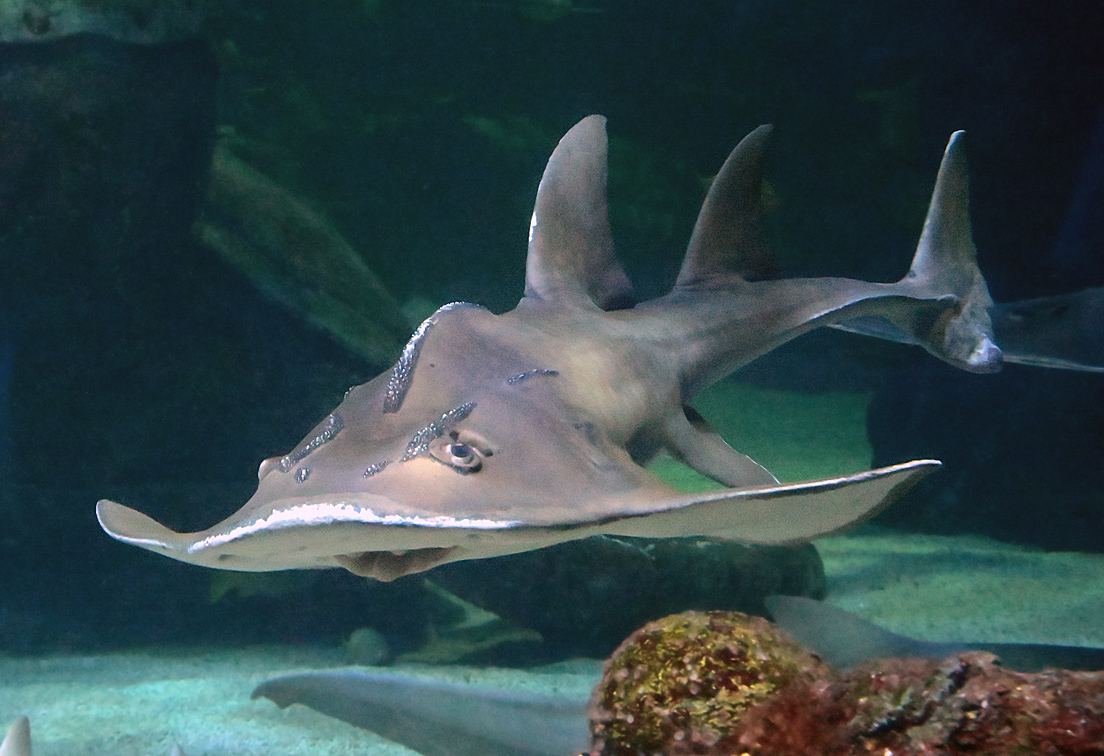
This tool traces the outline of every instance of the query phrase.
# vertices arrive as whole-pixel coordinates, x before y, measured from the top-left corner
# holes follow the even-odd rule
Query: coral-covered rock
[[[754,756],[808,754],[823,756],[847,756],[871,753],[916,756],[927,754],[970,754],[974,756],[1004,756],[1010,754],[1054,754],[1083,756],[1104,754],[1104,675],[1057,670],[1027,674],[1002,669],[993,654],[970,652],[942,660],[892,659],[874,661],[834,681],[827,679],[811,683],[800,679],[766,702],[748,711],[728,735],[720,739],[712,753],[739,753]]]
[[[730,610],[754,614],[765,614],[764,596],[778,594],[823,598],[825,587],[824,567],[814,545],[757,546],[695,538],[654,539],[620,537],[588,539],[494,559],[453,562],[434,569],[432,580],[464,599],[542,635],[545,658],[607,657],[633,632],[651,621],[692,609]]]
[[[810,652],[788,638],[766,620],[736,612],[685,612],[648,624],[629,637],[607,662],[602,681],[593,694],[589,709],[595,756],[634,756],[638,754],[706,753],[720,740],[731,735],[746,711],[796,682],[812,685],[831,674],[831,669]]]
[[[1008,671],[989,653],[969,652],[942,659],[887,659],[870,662],[848,673],[839,673],[784,636],[767,621],[735,613],[690,613],[652,623],[631,636],[607,663],[604,676],[591,701],[592,756],[624,756],[645,754],[721,756],[856,756],[860,754],[1004,756],[1008,754],[1104,755],[1104,674],[1053,670],[1031,674]]]

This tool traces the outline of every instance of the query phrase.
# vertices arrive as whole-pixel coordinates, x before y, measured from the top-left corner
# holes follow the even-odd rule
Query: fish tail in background
[[[29,719],[25,716],[19,716],[10,727],[0,745],[0,756],[31,756],[31,740]]]
[[[1070,288],[1079,289],[1089,286],[1104,286],[1104,213],[1100,212],[1104,204],[1104,108],[1102,108],[1066,219],[1059,233],[1053,255],[1053,264],[1063,281]]]
[[[970,227],[967,171],[962,131],[952,135],[942,160],[921,237],[908,274],[895,284],[876,284],[844,278],[759,280],[770,252],[762,228],[762,184],[764,151],[771,127],[763,126],[753,131],[736,147],[713,182],[696,223],[684,261],[672,292],[651,307],[682,309],[668,318],[702,330],[687,343],[685,390],[689,395],[760,355],[813,328],[830,326],[921,346],[936,357],[960,369],[978,373],[996,372],[1001,366],[1002,352],[995,342],[990,314],[992,301],[978,263]],[[757,308],[761,324],[771,322],[771,328],[748,329],[750,308]],[[731,340],[741,349],[739,362],[728,359],[725,344]],[[732,319],[725,314],[737,310],[744,317]],[[704,355],[698,345],[707,341],[710,349]],[[770,336],[754,346],[756,335]]]

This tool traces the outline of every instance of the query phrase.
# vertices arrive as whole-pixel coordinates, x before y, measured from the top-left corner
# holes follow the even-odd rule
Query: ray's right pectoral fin
[[[937,460],[918,460],[851,475],[806,482],[745,489],[731,489],[681,496],[649,511],[626,516],[602,527],[604,534],[653,538],[690,536],[709,537],[746,543],[774,545],[803,542],[842,531],[874,516],[902,496],[924,476],[940,466]]]
[[[104,531],[117,540],[161,553],[171,554],[174,558],[181,559],[179,553],[185,551],[192,538],[191,534],[176,533],[148,516],[121,504],[105,499],[97,503],[96,512],[97,518]]]
[[[682,412],[673,414],[666,426],[667,448],[673,457],[703,475],[727,486],[738,489],[777,485],[778,479],[764,467],[748,456],[732,448],[694,408],[685,405]]]

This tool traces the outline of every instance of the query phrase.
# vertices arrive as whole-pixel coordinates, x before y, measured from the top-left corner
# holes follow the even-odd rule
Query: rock
[[[735,613],[689,613],[654,622],[629,638],[608,662],[591,702],[592,756],[615,756],[645,754],[716,756],[739,754],[746,756],[855,756],[872,753],[917,756],[929,754],[969,754],[992,756],[1020,753],[1078,756],[1104,753],[1104,672],[1072,672],[1061,669],[1025,674],[1004,669],[992,653],[968,652],[941,659],[886,659],[871,661],[847,673],[837,672],[764,620]]]
[[[412,329],[401,313],[399,304],[335,227],[303,200],[235,155],[225,137],[215,145],[206,202],[194,228],[196,236],[249,278],[267,296],[291,308],[311,324],[329,333],[335,340],[377,365],[388,365],[397,358]]]
[[[391,656],[391,649],[384,635],[375,629],[366,627],[356,629],[350,634],[342,645],[342,650],[347,661],[352,664],[367,666],[377,666],[387,663]]]
[[[1104,542],[1104,520],[1099,515],[1104,469],[1099,463],[1101,430],[1104,426],[1104,384],[1099,375],[1010,365],[995,377],[962,374],[919,357],[904,364],[876,394],[869,408],[868,427],[876,467],[925,456],[942,460],[944,468],[912,489],[904,506],[890,507],[875,520],[878,524],[934,534],[976,534],[1057,551],[1100,551]]]
[[[906,756],[937,753],[1000,756],[1017,753],[1077,755],[1098,754],[1104,750],[1104,674],[1056,670],[1027,674],[1004,670],[992,654],[970,652],[942,660],[891,659],[872,662],[837,680],[798,681],[777,696],[750,711],[712,753],[745,753],[749,756],[783,756],[814,753],[824,756],[845,756],[875,752]]]
[[[119,42],[133,44],[160,44],[197,36],[203,16],[204,4],[198,0],[3,0],[0,4],[0,42],[41,42],[79,34],[97,34]]]
[[[824,591],[824,569],[814,546],[758,547],[699,539],[646,540],[626,538],[594,538],[521,554],[488,560],[457,562],[434,569],[432,579],[459,596],[502,617],[539,632],[544,639],[544,652],[551,658],[586,656],[604,658],[628,635],[649,621],[689,609],[730,609],[766,615],[762,597],[776,593],[822,598]]]
[[[605,664],[602,682],[596,687],[588,709],[593,739],[592,756],[636,756],[640,754],[700,753],[729,737],[735,724],[752,708],[799,681],[809,686],[832,672],[824,662],[776,629],[768,620],[735,612],[687,612],[651,623],[630,636]]]

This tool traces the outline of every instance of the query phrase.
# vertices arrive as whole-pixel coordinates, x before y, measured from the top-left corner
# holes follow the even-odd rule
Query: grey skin
[[[991,303],[971,239],[967,206],[967,178],[961,131],[952,136],[939,171],[925,226],[911,268],[901,281],[887,285],[833,277],[749,282],[739,274],[764,251],[760,204],[763,158],[770,127],[757,128],[736,147],[714,181],[698,218],[677,282],[667,295],[637,304],[613,249],[606,204],[606,119],[590,115],[570,130],[553,152],[539,187],[530,230],[524,295],[516,309],[498,316],[474,304],[445,305],[418,328],[394,369],[357,388],[288,455],[261,463],[258,490],[240,511],[204,532],[177,534],[124,505],[101,500],[96,511],[103,529],[115,538],[192,564],[246,571],[338,566],[385,581],[451,561],[499,556],[598,534],[650,537],[702,536],[764,544],[800,542],[845,529],[884,508],[940,463],[922,460],[843,477],[782,486],[767,470],[726,444],[688,404],[695,394],[743,365],[810,329],[856,319],[881,319],[942,360],[971,372],[993,372],[1002,364],[988,313]],[[642,466],[661,450],[728,487],[720,491],[685,495],[666,485]]]
[[[1104,648],[1031,643],[935,642],[916,639],[891,632],[853,614],[816,600],[804,597],[774,595],[765,598],[765,603],[773,621],[796,640],[837,668],[850,669],[859,664],[876,659],[895,657],[943,658],[969,651],[982,651],[992,653],[999,657],[1003,666],[1021,672],[1035,672],[1050,668],[1089,671],[1104,669]]]
[[[297,703],[375,733],[428,756],[563,756],[587,752],[590,743],[586,713],[587,695],[502,689],[362,668],[293,674],[262,683],[252,694],[251,698],[268,698],[282,708]]]
[[[994,304],[990,310],[993,330],[1001,347],[1004,362],[1032,366],[1083,372],[1104,373],[1104,288],[1096,287],[1065,294]],[[857,318],[835,325],[838,329],[905,343],[913,343],[909,336],[885,321],[875,318]]]
[[[25,716],[19,716],[9,728],[3,740],[0,744],[0,756],[31,756],[31,747],[30,724],[29,719]]]
[[[1098,373],[1104,372],[1104,288],[1097,287],[1072,293],[999,304],[993,308],[992,315],[994,329],[1003,348],[1007,342],[1006,361],[1035,366]]]

